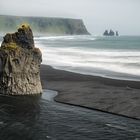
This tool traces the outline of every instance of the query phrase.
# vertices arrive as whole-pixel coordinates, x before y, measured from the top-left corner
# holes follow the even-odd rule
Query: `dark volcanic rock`
[[[106,31],[102,34],[105,36],[108,36],[109,35],[108,30],[104,30]]]
[[[17,95],[32,94],[38,94],[42,93],[42,88],[40,80],[40,65],[42,61],[42,55],[40,50],[34,46],[33,34],[31,29],[28,24],[27,26],[26,24],[21,26],[18,30],[18,32],[11,34],[6,34],[2,43],[0,50],[0,93],[5,94]]]
[[[28,27],[27,26],[29,25],[22,25],[18,30],[18,32],[11,34],[6,34],[6,37],[5,35],[4,40],[1,46],[2,48],[5,47],[5,44],[13,42],[14,43],[15,43],[19,46],[23,48],[27,48],[29,49],[34,48],[34,43],[32,30]]]
[[[116,36],[119,36],[119,34],[117,30],[116,32]]]
[[[118,36],[118,31],[116,31],[116,35],[114,31],[110,29],[110,31],[106,30],[105,31],[103,34],[105,36],[116,36],[114,35]]]
[[[110,30],[109,35],[110,36],[114,36],[115,34],[113,30]]]

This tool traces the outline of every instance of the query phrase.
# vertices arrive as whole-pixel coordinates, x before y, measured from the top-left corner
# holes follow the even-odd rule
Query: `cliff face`
[[[34,43],[32,31],[29,26],[30,25],[22,25],[18,30],[18,31],[12,34],[6,34],[2,43],[0,50],[0,93],[5,94],[17,95],[34,94],[38,94],[42,93],[42,88],[40,80],[40,66],[42,59],[42,55],[39,49],[34,47]]]
[[[0,15],[0,32],[6,32],[4,31],[10,32],[16,29],[19,24],[24,23],[29,23],[34,31],[35,34],[43,34],[60,35],[85,35],[89,34],[89,33],[86,28],[82,20],[80,19],[75,19],[59,18],[55,18],[37,17],[28,17],[10,16],[4,16]]]

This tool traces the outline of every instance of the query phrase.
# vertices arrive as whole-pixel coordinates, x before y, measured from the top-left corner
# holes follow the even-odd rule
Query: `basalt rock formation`
[[[6,34],[3,39],[4,39],[1,45],[0,50],[0,93],[4,94],[13,95],[39,94],[42,93],[42,88],[40,78],[40,65],[42,61],[42,56],[41,51],[37,48],[35,47],[33,38],[33,34],[31,29],[29,25],[25,24],[20,26],[18,30],[18,31],[12,34]]]
[[[103,36],[119,36],[118,31],[114,32],[114,31],[110,29],[110,31],[106,30],[105,31],[103,34]]]

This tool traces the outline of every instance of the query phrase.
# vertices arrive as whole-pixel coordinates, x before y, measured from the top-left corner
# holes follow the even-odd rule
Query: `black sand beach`
[[[130,81],[121,80],[117,80],[99,77],[96,76],[84,75],[55,69],[50,66],[45,65],[41,65],[41,74],[42,84],[44,89],[49,89],[58,91],[58,96],[55,97],[55,100],[62,103],[66,103],[81,106],[104,111],[130,117],[140,119],[140,82]]]

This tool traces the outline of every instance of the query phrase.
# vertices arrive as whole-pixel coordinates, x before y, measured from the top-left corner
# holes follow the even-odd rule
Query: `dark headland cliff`
[[[23,23],[29,23],[34,32],[35,35],[41,34],[50,35],[86,35],[90,34],[86,28],[83,21],[81,19],[77,19],[61,18],[42,17],[28,17],[16,16],[12,16],[0,15],[0,33],[7,32],[12,32],[16,30],[18,26],[19,25]]]
[[[3,41],[0,48],[0,93],[8,95],[17,95],[34,94],[38,94],[42,93],[42,88],[40,78],[40,65],[42,61],[42,56],[41,51],[37,48],[35,47],[33,38],[33,34],[31,29],[29,25],[25,24],[20,27],[19,27],[17,32],[11,34],[9,33],[4,36]]]

